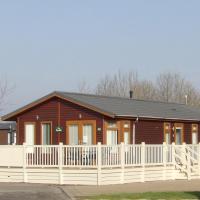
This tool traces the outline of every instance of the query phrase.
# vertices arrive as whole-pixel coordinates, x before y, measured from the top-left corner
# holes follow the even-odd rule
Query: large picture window
[[[96,144],[96,121],[94,120],[78,120],[76,121],[67,121],[66,124],[67,129],[66,130],[66,143],[70,145],[79,145],[77,144],[89,145]]]

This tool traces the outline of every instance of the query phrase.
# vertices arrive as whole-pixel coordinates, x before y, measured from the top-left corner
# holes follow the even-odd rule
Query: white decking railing
[[[69,180],[76,184],[94,184],[94,180],[99,184],[115,184],[117,179],[121,183],[136,181],[155,180],[171,180],[176,179],[178,175],[182,173],[187,179],[191,179],[193,175],[197,178],[200,178],[200,144],[194,145],[175,145],[174,142],[171,146],[164,143],[160,145],[152,145],[143,143],[135,145],[126,145],[123,143],[114,146],[97,144],[88,146],[84,145],[77,145],[73,146],[60,144],[58,145],[35,145],[31,146],[26,144],[20,145],[0,145],[0,181],[15,180],[22,176],[24,182],[31,182],[68,183]]]
[[[60,145],[34,145],[32,146],[24,144],[25,145],[0,145],[0,166],[10,166],[8,167],[16,166],[37,167],[56,167],[63,166],[61,167],[94,168],[102,167],[139,166],[152,166],[169,164],[173,164],[174,160],[173,152],[181,156],[183,153],[185,147],[187,147],[187,151],[189,152],[191,159],[195,159],[198,164],[200,157],[200,144],[196,145],[174,145],[167,145],[164,143],[161,145],[150,145],[145,143],[134,145],[125,145],[122,143],[118,145],[113,146],[109,145],[100,145],[102,144],[88,146],[84,145],[63,145],[61,142]]]
[[[113,146],[107,145],[100,145],[102,144],[88,146],[82,145],[71,146],[67,145],[45,145],[47,146],[40,145],[36,145],[32,146],[24,145],[25,157],[26,163],[26,167],[57,167],[61,165],[63,167],[72,167],[97,168],[99,164],[102,167],[119,167],[123,165],[126,166],[143,166],[141,165],[151,166],[167,164],[172,164],[172,145],[146,145],[143,143],[140,145],[126,145],[122,144]],[[99,155],[101,158],[101,163],[98,162]]]

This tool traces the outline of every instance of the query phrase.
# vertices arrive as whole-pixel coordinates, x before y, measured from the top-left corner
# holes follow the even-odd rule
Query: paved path
[[[14,183],[0,183],[0,200],[74,200],[80,197],[103,194],[108,194],[124,192],[132,193],[137,192],[150,192],[155,191],[153,192],[170,191],[200,191],[200,180],[194,180],[190,181],[184,180],[174,181],[159,181],[155,182],[137,183],[126,184],[120,185],[98,186],[76,186],[64,185],[62,186],[58,185],[36,184]]]
[[[60,187],[55,185],[35,184],[15,183],[0,183],[0,200],[69,200],[71,199]]]
[[[153,192],[174,191],[200,191],[200,180],[193,180],[189,181],[185,180],[177,180],[173,181],[159,181],[151,182],[139,183],[135,183],[119,185],[98,186],[62,186],[63,190],[74,199],[81,197],[94,195],[105,194],[119,193],[122,192],[126,193],[145,192]]]

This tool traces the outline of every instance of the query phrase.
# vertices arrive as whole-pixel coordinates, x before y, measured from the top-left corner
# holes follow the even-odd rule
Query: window
[[[130,144],[130,121],[122,121],[122,132],[123,140],[124,144]]]
[[[198,125],[196,124],[192,124],[192,144],[198,144]]]
[[[51,143],[51,123],[47,122],[49,123],[42,123],[42,145],[50,145]]]
[[[93,134],[92,125],[88,124],[84,124],[83,127],[83,144],[90,145],[92,145],[92,139],[93,141],[92,134],[93,136],[92,132]]]
[[[183,124],[175,124],[175,142],[177,145],[181,145],[183,142]]]
[[[180,127],[176,127],[176,144],[178,144],[178,145],[182,143],[182,138],[181,137],[182,131]]]
[[[78,137],[78,125],[74,124],[70,124],[72,125],[69,125],[69,144],[72,145],[78,145],[79,144]]]
[[[13,132],[13,144],[16,144],[17,140],[17,137],[16,132]]]
[[[130,136],[129,132],[124,132],[124,144],[130,144]]]
[[[108,122],[108,123],[107,127],[110,128],[116,128],[117,126],[116,122]]]
[[[117,145],[117,131],[113,130],[107,130],[107,145]]]
[[[96,121],[94,120],[78,120],[76,121],[67,121],[66,124],[66,143],[72,145],[76,145],[80,144],[89,145],[96,144]]]
[[[170,123],[164,123],[164,140],[166,143],[167,144],[171,144],[171,127]]]
[[[117,145],[119,140],[118,136],[119,138],[118,132],[119,128],[117,127],[119,127],[119,123],[114,121],[108,121],[110,122],[106,122],[106,141],[107,145]]]
[[[35,143],[35,124],[33,123],[25,123],[25,141],[27,145],[34,145]]]
[[[11,134],[13,133],[9,132],[8,133],[8,139],[7,144],[10,145],[12,144],[12,135]]]
[[[35,144],[35,125],[34,121],[33,123],[28,123],[30,122],[26,123],[25,124],[25,129],[24,127],[25,131],[25,142],[27,145],[31,145],[26,149],[27,154],[28,153],[32,153],[34,152],[34,148],[32,147],[30,147],[30,146]]]

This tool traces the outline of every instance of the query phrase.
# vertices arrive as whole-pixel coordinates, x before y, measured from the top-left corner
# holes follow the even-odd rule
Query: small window
[[[166,144],[170,144],[171,142],[171,128],[170,123],[164,123],[164,142],[165,140]]]
[[[124,123],[124,128],[129,128],[130,126],[131,125],[127,122]]]
[[[42,145],[50,145],[51,143],[51,123],[42,123]]]
[[[116,128],[117,126],[118,125],[114,122],[108,122],[108,128]]]
[[[192,144],[198,144],[198,125],[196,124],[192,124]]]

